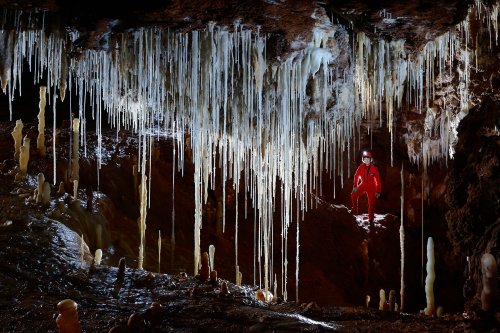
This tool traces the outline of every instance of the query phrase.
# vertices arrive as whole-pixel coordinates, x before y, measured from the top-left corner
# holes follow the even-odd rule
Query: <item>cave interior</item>
[[[498,1],[415,1],[410,4],[389,0],[321,1],[127,1],[106,10],[98,1],[25,0],[16,2],[0,1],[3,13],[0,41],[0,130],[4,133],[0,142],[0,267],[1,321],[4,331],[90,332],[307,331],[415,331],[496,332],[500,324],[497,263],[500,257],[500,52],[498,40]],[[382,183],[372,225],[368,215],[368,197],[360,196],[358,213],[351,211],[351,195],[355,173],[365,151],[371,152]],[[77,302],[80,322],[65,330],[56,305],[65,298]]]

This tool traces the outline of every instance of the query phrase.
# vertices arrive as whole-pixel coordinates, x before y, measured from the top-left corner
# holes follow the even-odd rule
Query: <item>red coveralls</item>
[[[357,186],[357,191],[353,191],[351,194],[352,206],[352,211],[355,215],[358,210],[358,197],[366,193],[368,197],[368,215],[369,221],[374,221],[374,214],[376,199],[375,194],[381,192],[381,183],[379,171],[375,165],[371,164],[367,166],[362,162],[358,168],[354,177],[354,181],[353,188]],[[362,180],[358,187],[358,184],[360,179]]]

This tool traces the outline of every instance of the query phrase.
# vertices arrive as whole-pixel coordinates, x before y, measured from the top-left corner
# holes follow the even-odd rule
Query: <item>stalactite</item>
[[[39,101],[38,127],[37,150],[40,156],[45,156],[46,152],[45,143],[45,118],[46,96],[46,86],[41,86],[39,90],[40,102]]]
[[[72,126],[73,140],[72,153],[71,174],[71,178],[76,185],[75,194],[75,200],[76,198],[76,193],[78,188],[79,174],[79,141],[80,121],[78,118],[74,118],[73,121]]]
[[[138,222],[139,226],[140,242],[139,250],[138,263],[138,269],[143,269],[145,250],[145,239],[146,241],[145,234],[146,230],[147,202],[147,177],[144,171],[141,178],[140,191],[139,189],[140,195],[140,217]],[[144,160],[143,167],[146,165]]]

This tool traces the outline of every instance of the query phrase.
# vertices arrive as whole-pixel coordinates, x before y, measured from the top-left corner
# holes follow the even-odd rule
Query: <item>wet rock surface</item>
[[[461,124],[461,134],[458,144],[458,151],[448,177],[449,188],[446,194],[446,201],[450,208],[446,215],[448,223],[450,239],[454,247],[454,251],[468,257],[469,262],[463,264],[466,268],[463,273],[467,282],[464,286],[464,294],[470,297],[468,300],[469,306],[479,308],[481,304],[479,299],[471,297],[479,288],[473,286],[482,286],[481,258],[484,253],[490,253],[498,258],[500,254],[500,211],[498,203],[500,199],[500,160],[500,144],[498,128],[500,128],[500,110],[498,102],[486,97],[482,105],[472,110]]]

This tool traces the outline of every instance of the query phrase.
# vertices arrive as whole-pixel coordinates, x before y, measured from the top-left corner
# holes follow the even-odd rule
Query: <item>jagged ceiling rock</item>
[[[423,0],[415,1],[405,1],[381,0],[377,1],[359,0],[352,1],[330,0],[326,2],[326,7],[336,14],[352,22],[355,29],[363,31],[369,36],[374,39],[382,38],[388,40],[405,40],[408,48],[412,50],[418,50],[426,43],[447,32],[451,28],[465,19],[469,7],[467,1],[446,1],[442,0],[434,1]]]
[[[390,0],[382,1],[361,0],[353,1],[330,0],[325,2],[296,0],[288,1],[282,0],[210,1],[188,0],[156,1],[148,0],[139,2],[130,0],[122,1],[116,6],[102,6],[101,1],[21,0],[14,2],[2,0],[0,6],[4,8],[27,10],[37,9],[57,15],[54,23],[62,29],[69,28],[88,34],[87,48],[100,48],[99,37],[105,30],[122,31],[127,29],[148,26],[166,27],[186,32],[195,29],[205,28],[209,22],[215,22],[230,29],[236,21],[252,29],[258,29],[274,36],[275,55],[279,56],[290,51],[294,42],[310,40],[312,29],[317,21],[314,17],[314,13],[322,8],[335,19],[350,22],[355,30],[363,31],[373,39],[383,38],[389,40],[404,39],[409,49],[415,50],[444,33],[465,18],[469,5],[467,1],[425,1],[403,2]]]
[[[96,49],[102,48],[103,43],[100,38],[107,32],[120,32],[141,27],[154,27],[170,28],[176,31],[185,32],[197,29],[205,29],[210,22],[232,29],[235,23],[242,25],[253,30],[259,30],[271,36],[274,57],[290,51],[291,45],[296,39],[309,41],[311,37],[311,31],[315,24],[315,19],[311,16],[319,7],[314,1],[237,1],[233,0],[219,1],[180,0],[170,1],[143,1],[139,2],[129,0],[121,2],[119,6],[110,7],[102,6],[101,2],[96,0],[86,1],[34,1],[28,0],[13,3],[9,1],[0,1],[0,7],[13,9],[30,10],[36,8],[55,15],[54,24],[59,26],[60,30],[69,29],[74,29],[85,35],[84,47]]]

